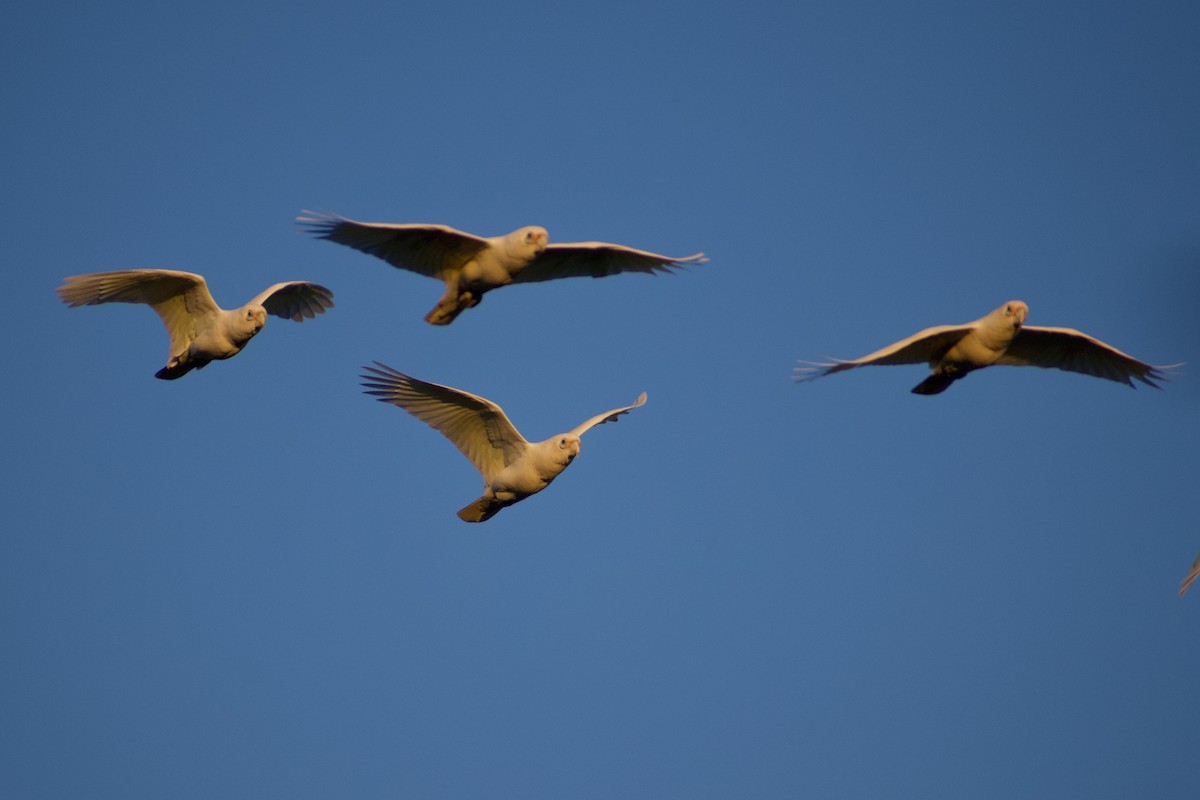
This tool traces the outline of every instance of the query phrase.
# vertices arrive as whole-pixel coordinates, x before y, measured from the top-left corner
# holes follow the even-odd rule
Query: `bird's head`
[[[548,233],[544,228],[537,226],[529,226],[520,229],[509,235],[509,244],[511,249],[527,259],[532,259],[544,251],[548,243]]]
[[[1018,329],[1023,325],[1028,313],[1028,306],[1023,302],[1014,300],[1006,303],[1003,307],[1003,312],[1006,319],[1010,321],[1014,329]]]
[[[230,332],[235,341],[245,342],[256,335],[265,325],[267,313],[264,307],[260,305],[248,305],[237,310],[224,313],[235,317]]]
[[[580,439],[566,434],[563,434],[556,438],[556,445],[559,451],[565,455],[566,461],[568,464],[577,456],[580,450]]]

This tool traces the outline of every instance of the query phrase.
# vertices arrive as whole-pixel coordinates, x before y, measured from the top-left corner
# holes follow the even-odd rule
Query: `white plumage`
[[[151,306],[163,321],[170,338],[168,365],[156,372],[156,377],[170,380],[177,379],[191,370],[202,368],[212,361],[233,357],[264,327],[267,313],[300,322],[333,307],[332,291],[315,283],[296,281],[273,284],[239,309],[225,310],[218,307],[201,275],[175,270],[141,269],[86,274],[68,277],[56,291],[60,298],[71,307],[112,302],[143,303]]]
[[[824,362],[803,362],[795,371],[796,381],[805,381],[865,365],[893,365],[927,363],[932,369],[931,375],[911,390],[919,394],[938,394],[970,372],[989,366],[1031,366],[1077,372],[1134,386],[1133,379],[1159,389],[1155,382],[1167,379],[1164,372],[1181,365],[1152,366],[1077,330],[1066,328],[1025,326],[1028,306],[1023,301],[1011,301],[972,323],[931,327],[859,359]]]
[[[484,477],[485,491],[481,497],[458,512],[459,518],[469,522],[486,521],[501,509],[544,489],[568,466],[579,452],[581,436],[592,427],[610,421],[645,403],[647,394],[642,393],[633,404],[596,415],[568,432],[537,443],[528,442],[517,430],[500,407],[489,400],[461,390],[415,379],[376,361],[376,367],[365,366],[363,378],[366,393],[403,409],[443,434],[470,460]]]
[[[336,242],[378,257],[391,265],[444,281],[446,293],[424,319],[434,325],[449,325],[462,311],[478,304],[486,292],[508,284],[534,282],[570,277],[603,277],[624,272],[656,273],[707,260],[702,253],[676,258],[618,245],[596,242],[549,244],[547,230],[535,226],[525,227],[503,236],[484,238],[438,224],[387,224],[358,222],[335,215],[305,211],[296,219],[302,229],[317,237]]]

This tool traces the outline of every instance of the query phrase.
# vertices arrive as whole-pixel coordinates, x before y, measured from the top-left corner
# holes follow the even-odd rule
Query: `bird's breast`
[[[460,274],[460,285],[467,286],[483,290],[506,285],[512,282],[513,276],[524,264],[513,263],[509,264],[507,260],[497,259],[495,252],[485,251],[469,261],[464,266]]]
[[[942,358],[942,364],[952,363],[971,369],[991,365],[1002,356],[1011,341],[1012,336],[984,336],[972,334],[961,338]]]

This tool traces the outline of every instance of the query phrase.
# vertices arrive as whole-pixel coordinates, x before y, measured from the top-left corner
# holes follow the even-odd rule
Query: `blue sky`
[[[0,449],[0,795],[17,798],[633,797],[1192,798],[1199,741],[1200,597],[1175,592],[1200,548],[1196,364],[1200,364],[1200,13],[1192,2],[524,4],[129,4],[23,4],[0,29],[3,237],[8,254],[6,446]],[[679,256],[703,249],[712,261],[680,275],[562,281],[502,289],[443,330],[422,322],[442,287],[356,252],[297,233],[293,218],[306,207],[370,221],[442,223],[487,236],[538,223],[557,241],[606,240]],[[789,378],[796,359],[859,356],[930,325],[970,321],[1012,298],[1029,303],[1029,324],[1077,327],[1151,363],[1189,362],[1163,392],[1044,370],[985,370],[933,398],[910,395],[922,368],[869,368],[797,386]],[[360,392],[359,367],[374,360],[496,400],[529,439],[542,439],[648,391],[648,405],[585,436],[581,456],[547,491],[472,527],[454,516],[482,487],[471,465],[435,431]],[[311,279],[332,288],[337,308],[302,326],[274,318],[241,355],[169,383],[152,378],[166,360],[166,336],[151,310],[121,304],[69,310],[53,294],[64,275],[127,268],[172,268],[204,273],[219,304],[236,307],[276,280]]]

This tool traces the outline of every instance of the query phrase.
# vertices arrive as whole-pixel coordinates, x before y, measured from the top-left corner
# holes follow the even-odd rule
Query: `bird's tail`
[[[425,320],[429,324],[442,326],[451,324],[462,310],[456,305],[448,304],[444,302],[439,302],[439,304],[426,315]]]
[[[426,315],[425,321],[434,325],[448,325],[453,322],[460,313],[479,304],[482,298],[482,292],[464,291],[460,292],[456,289],[450,290],[440,299],[438,304]]]
[[[457,512],[460,519],[467,522],[482,522],[489,519],[505,506],[485,495]]]
[[[927,395],[939,394],[944,391],[952,384],[956,377],[943,373],[933,373],[923,381],[912,389],[912,393]]]
[[[173,360],[172,362],[155,373],[156,378],[167,380],[174,380],[179,378],[186,374],[199,365],[193,362],[181,362]]]

